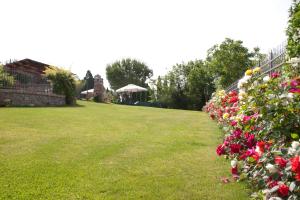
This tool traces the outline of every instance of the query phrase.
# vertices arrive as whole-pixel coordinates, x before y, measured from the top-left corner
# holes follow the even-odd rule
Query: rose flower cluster
[[[300,70],[299,59],[293,59],[293,63],[288,63],[279,71],[272,72],[267,75],[263,75],[260,68],[251,69],[246,71],[244,77],[238,81],[238,91],[234,91],[226,92],[223,90],[215,92],[210,100],[203,109],[209,114],[212,119],[217,121],[224,132],[224,140],[216,149],[216,153],[220,156],[222,155],[231,160],[231,172],[235,179],[240,180],[247,180],[253,188],[253,193],[250,198],[257,199],[267,199],[274,200],[287,199],[291,200],[296,199],[300,199],[300,145],[299,141],[300,131]]]

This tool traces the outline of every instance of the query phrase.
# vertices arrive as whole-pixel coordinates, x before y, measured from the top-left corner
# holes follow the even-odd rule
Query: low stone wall
[[[19,106],[56,106],[65,105],[65,96],[63,95],[50,94],[31,91],[22,90],[10,89],[0,89],[0,105],[2,106],[6,105]]]

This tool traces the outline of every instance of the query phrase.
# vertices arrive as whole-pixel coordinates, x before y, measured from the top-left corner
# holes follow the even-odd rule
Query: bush
[[[286,65],[281,72],[275,72],[270,75],[262,77],[260,74],[260,67],[253,70],[247,70],[244,77],[238,82],[239,92],[234,91],[227,93],[224,91],[217,91],[204,108],[210,114],[211,118],[217,120],[225,133],[224,142],[217,147],[216,151],[218,155],[223,155],[231,160],[231,171],[234,177],[241,180],[246,179],[253,186],[254,192],[252,196],[255,199],[287,199],[291,200],[300,198],[300,145],[299,141],[300,129],[300,72],[299,59],[293,59],[290,64]]]
[[[15,80],[13,76],[12,76],[6,72],[5,71],[2,65],[0,65],[0,87],[10,87],[14,85],[15,84]]]
[[[76,81],[74,76],[70,71],[66,70],[56,67],[51,66],[45,70],[45,77],[46,77],[51,81],[53,88],[53,92],[57,94],[65,95],[66,97],[66,104],[69,105],[74,105],[76,102],[76,97],[75,99],[76,93]]]

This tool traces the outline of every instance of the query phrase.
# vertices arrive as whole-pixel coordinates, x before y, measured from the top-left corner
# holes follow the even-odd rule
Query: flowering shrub
[[[290,9],[290,13],[287,31],[286,32],[288,37],[288,41],[287,50],[290,57],[296,57],[300,55],[300,1],[298,0],[293,0],[293,3]]]
[[[259,68],[245,71],[245,75],[238,83],[239,92],[233,91],[226,93],[224,90],[216,92],[204,108],[209,114],[212,119],[216,120],[225,132],[224,141],[217,147],[216,152],[219,155],[223,155],[231,160],[231,171],[234,177],[240,180],[247,179],[253,187],[254,192],[251,198],[258,199],[296,199],[300,198],[300,145],[299,141],[300,129],[300,71],[299,58],[295,58],[279,72],[274,72],[266,76],[262,76]]]

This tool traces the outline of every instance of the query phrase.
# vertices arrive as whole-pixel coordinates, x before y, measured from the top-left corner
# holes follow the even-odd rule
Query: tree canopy
[[[110,84],[111,88],[115,90],[124,86],[128,84],[135,84],[143,87],[147,87],[146,80],[152,77],[153,73],[153,71],[144,63],[134,59],[126,58],[128,59],[122,59],[121,61],[117,61],[111,64],[107,65],[106,70],[106,76]]]
[[[87,70],[86,74],[84,78],[84,85],[82,89],[85,90],[93,89],[94,87],[94,78],[90,70]]]
[[[253,56],[246,47],[243,46],[243,42],[239,40],[234,40],[227,38],[220,44],[215,45],[210,49],[208,51],[207,62],[210,70],[215,79],[217,85],[225,88],[241,77],[243,75],[244,71],[251,67],[252,67],[252,63],[251,59]]]
[[[287,31],[288,41],[287,49],[288,53],[291,58],[300,56],[300,12],[300,2],[296,0],[294,0],[293,4],[290,9],[290,14],[289,18]]]
[[[213,80],[205,64],[202,60],[195,60],[187,63],[177,64],[173,67],[171,71],[163,78],[165,79],[158,78],[156,83],[157,93],[156,98],[163,106],[171,108],[190,109],[201,109],[210,96],[214,89]]]

